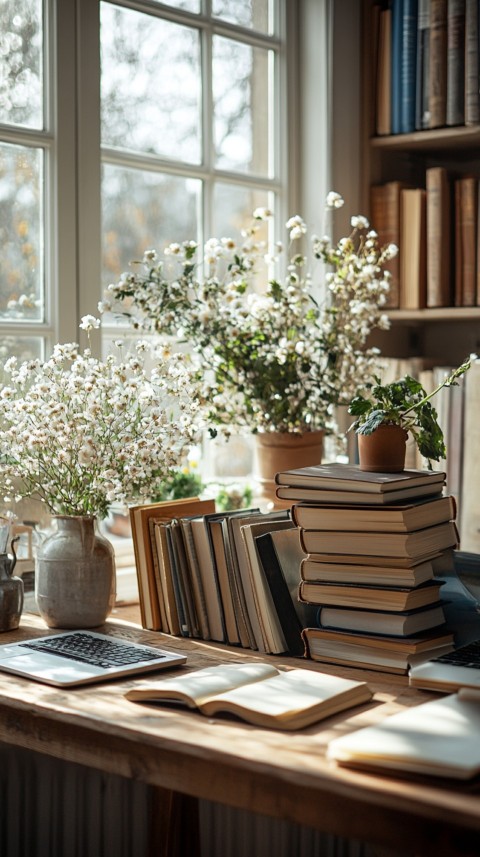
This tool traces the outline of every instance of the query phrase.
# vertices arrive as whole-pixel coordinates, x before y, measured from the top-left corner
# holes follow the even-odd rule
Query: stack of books
[[[445,477],[443,472],[408,470],[395,474],[361,472],[356,465],[326,464],[276,474],[277,492],[284,499],[293,499],[292,518],[297,527],[304,556],[300,563],[299,599],[306,604],[317,606],[316,626],[306,628],[303,633],[307,655],[317,661],[362,666],[390,672],[406,673],[410,665],[434,652],[438,654],[452,647],[453,635],[446,629],[441,594],[442,580],[435,577],[451,565],[458,538],[455,522],[456,508],[454,497],[442,495]]]
[[[305,654],[302,632],[315,610],[298,601],[298,569],[302,553],[297,529],[293,523],[289,509],[264,514],[257,508],[220,513],[216,511],[214,501],[191,498],[132,507],[130,513],[143,627],[174,635],[226,643],[269,653],[285,653],[298,656]]]

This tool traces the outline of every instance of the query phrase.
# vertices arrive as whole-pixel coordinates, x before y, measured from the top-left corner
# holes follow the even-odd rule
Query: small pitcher
[[[23,607],[24,591],[23,582],[20,577],[13,576],[13,571],[15,567],[17,558],[14,547],[14,542],[18,540],[18,537],[13,539],[11,543],[12,555],[5,553],[0,553],[0,632],[9,631],[18,628]]]

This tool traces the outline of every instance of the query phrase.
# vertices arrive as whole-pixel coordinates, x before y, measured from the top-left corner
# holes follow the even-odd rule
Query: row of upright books
[[[408,471],[398,474],[362,473],[356,465],[326,464],[277,474],[278,496],[294,501],[293,519],[297,527],[304,556],[300,564],[299,598],[306,604],[317,608],[315,625],[305,628],[303,632],[307,655],[315,661],[366,667],[396,673],[406,673],[414,662],[451,649],[454,636],[446,626],[441,594],[442,579],[438,576],[453,569],[453,551],[459,541],[455,524],[456,504],[452,497],[443,495],[445,473],[440,472]]]
[[[373,29],[372,74],[375,96],[374,128],[377,135],[393,135],[448,126],[471,125],[480,122],[479,96],[479,0],[391,0],[374,4],[372,20]]]
[[[480,253],[479,178],[471,175],[456,177],[450,175],[444,167],[431,167],[426,170],[424,187],[409,187],[398,180],[371,187],[370,199],[372,223],[379,235],[381,243],[395,243],[399,248],[399,254],[387,264],[392,276],[387,308],[420,309],[428,307],[468,307],[480,305]]]
[[[236,645],[264,652],[303,655],[304,649],[301,633],[315,611],[298,601],[299,567],[302,554],[298,534],[289,509],[263,514],[258,507],[231,512],[216,512],[214,500],[191,499],[132,507],[130,511],[143,627],[171,634]]]

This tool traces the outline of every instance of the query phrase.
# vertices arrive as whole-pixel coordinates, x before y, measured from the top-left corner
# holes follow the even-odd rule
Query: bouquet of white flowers
[[[317,300],[309,258],[303,250],[308,229],[300,215],[287,221],[291,252],[284,278],[273,276],[261,291],[258,287],[258,262],[264,263],[267,248],[258,238],[259,227],[272,215],[268,210],[258,209],[240,247],[230,238],[208,240],[204,248],[204,266],[196,261],[197,245],[191,241],[167,246],[162,260],[155,250],[148,250],[132,272],[124,273],[118,283],[110,285],[99,310],[119,312],[138,328],[175,336],[188,344],[198,357],[195,390],[213,435],[217,426],[245,426],[251,431],[303,432],[328,427],[334,405],[348,403],[378,368],[378,350],[365,348],[371,329],[388,327],[388,318],[382,311],[389,287],[389,273],[381,266],[398,251],[394,244],[380,249],[377,236],[363,216],[352,217],[352,233],[335,244],[328,238],[312,237],[310,255],[321,263],[325,296]],[[326,203],[330,210],[344,204],[339,194],[330,193]],[[275,256],[269,255],[268,265],[278,264],[278,243]]]
[[[103,361],[93,357],[89,347],[82,352],[77,344],[56,345],[50,358],[45,361],[33,360],[19,364],[16,358],[11,358],[3,365],[3,381],[0,386],[0,487],[5,501],[17,497],[34,495],[43,499],[52,514],[106,516],[111,503],[124,505],[154,494],[172,468],[179,464],[182,454],[195,435],[195,404],[188,374],[179,355],[158,357],[150,374],[145,370],[145,357],[152,345],[137,341],[134,354],[124,354],[124,345],[118,341],[118,355],[111,354]],[[99,325],[99,321],[88,315],[80,325],[88,331]]]

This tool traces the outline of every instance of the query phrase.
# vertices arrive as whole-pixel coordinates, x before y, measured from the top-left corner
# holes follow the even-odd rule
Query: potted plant
[[[363,216],[351,217],[352,232],[335,243],[328,237],[312,236],[308,247],[308,229],[303,219],[297,215],[287,221],[290,250],[284,277],[277,274],[282,248],[278,243],[264,265],[268,248],[260,236],[272,214],[266,209],[257,209],[240,245],[230,238],[207,240],[200,262],[196,242],[169,245],[162,256],[152,249],[114,284],[110,285],[99,309],[123,314],[135,327],[174,337],[186,344],[196,360],[197,395],[212,436],[219,430],[247,429],[270,446],[274,441],[281,451],[280,468],[316,463],[320,460],[322,432],[334,429],[334,407],[348,402],[361,385],[357,380],[371,377],[377,366],[378,350],[366,348],[367,337],[373,328],[388,328],[389,322],[384,310],[390,275],[382,266],[398,252],[396,246],[379,247],[377,236]],[[344,204],[338,193],[330,192],[325,203],[328,211]],[[292,465],[285,460],[290,450],[298,453],[306,443],[311,447]],[[272,456],[268,469],[272,476],[276,466]]]
[[[55,519],[56,531],[39,546],[36,564],[36,595],[38,607],[47,624],[54,627],[91,627],[102,623],[112,606],[115,582],[112,546],[96,532],[96,520],[106,516],[111,504],[127,505],[141,499],[147,500],[179,462],[186,446],[191,443],[195,430],[191,390],[178,354],[174,360],[158,358],[151,372],[147,374],[144,362],[151,346],[144,342],[137,342],[133,353],[125,355],[122,343],[117,341],[118,354],[110,354],[104,361],[93,357],[90,348],[81,351],[76,343],[55,345],[51,358],[20,363],[13,357],[4,364],[0,395],[0,489],[4,504],[13,507],[17,497],[34,496],[42,499]],[[100,322],[86,315],[81,326],[89,334]]]
[[[428,462],[429,470],[432,462],[446,458],[446,451],[443,432],[438,422],[438,415],[431,401],[442,388],[457,384],[458,380],[478,357],[473,354],[447,376],[435,389],[428,393],[417,379],[407,375],[403,378],[383,385],[380,378],[375,376],[375,384],[368,384],[368,394],[354,397],[347,410],[356,419],[351,427],[358,434],[360,470],[383,472],[396,472],[404,469],[406,441],[409,433],[413,436],[420,453]]]

